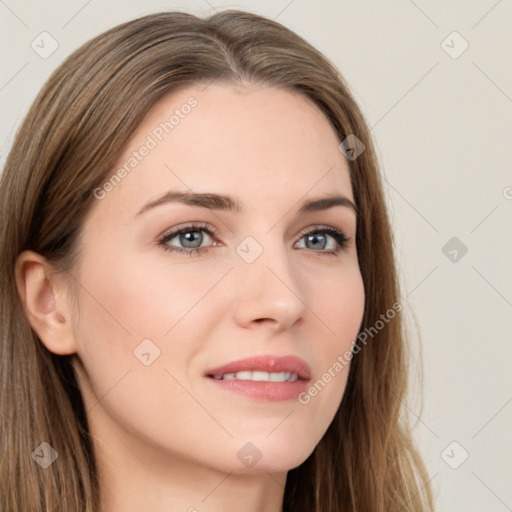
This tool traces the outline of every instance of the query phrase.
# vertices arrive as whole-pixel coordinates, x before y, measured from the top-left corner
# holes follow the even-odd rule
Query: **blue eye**
[[[316,247],[322,249],[321,254],[336,255],[347,245],[348,239],[343,232],[331,227],[320,227],[320,228],[308,231],[302,234],[301,238],[306,240],[306,247],[311,249]],[[326,248],[329,237],[335,240],[334,247]],[[307,246],[308,243],[311,246]],[[319,250],[314,252],[320,252]]]
[[[201,246],[205,239],[204,232],[208,237],[213,238],[215,234],[215,230],[211,229],[206,223],[199,225],[191,225],[183,227],[165,234],[159,239],[158,243],[164,250],[176,253],[183,253],[190,256],[207,252],[211,245]],[[310,249],[322,255],[337,255],[341,250],[345,248],[349,240],[344,233],[335,228],[322,226],[322,227],[309,228],[300,234],[300,240],[305,239],[306,245],[298,248]],[[170,242],[175,239],[182,246],[170,245]],[[330,238],[334,240],[334,247],[327,247]]]
[[[166,234],[159,240],[159,245],[163,246],[163,249],[171,252],[184,253],[190,255],[202,253],[207,251],[209,247],[201,247],[204,237],[201,232],[205,233],[210,237],[214,237],[214,232],[208,225],[204,224],[202,225],[189,225]],[[174,238],[178,239],[180,243],[184,244],[184,247],[177,247],[169,244]]]

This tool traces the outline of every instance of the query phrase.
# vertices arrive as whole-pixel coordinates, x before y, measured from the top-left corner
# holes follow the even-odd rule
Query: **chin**
[[[311,454],[316,446],[312,443],[306,444],[304,438],[299,438],[295,439],[293,435],[283,437],[277,435],[272,439],[272,433],[267,439],[263,438],[250,441],[238,442],[236,450],[236,463],[231,465],[230,471],[239,474],[247,474],[257,472],[280,473],[289,471],[301,465]]]

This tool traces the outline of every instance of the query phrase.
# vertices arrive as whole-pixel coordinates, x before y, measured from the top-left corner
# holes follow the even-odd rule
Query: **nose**
[[[235,321],[242,327],[253,329],[257,327],[266,325],[275,332],[283,331],[301,322],[308,308],[300,287],[300,272],[292,267],[288,253],[289,249],[281,246],[277,250],[271,250],[266,247],[256,261],[248,263],[240,258],[237,262],[233,277],[236,283],[236,296],[234,308]]]

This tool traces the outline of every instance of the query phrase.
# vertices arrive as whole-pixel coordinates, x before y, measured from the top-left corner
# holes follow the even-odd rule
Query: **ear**
[[[77,347],[72,326],[72,301],[63,275],[55,272],[45,258],[32,251],[24,251],[17,257],[16,268],[16,283],[28,320],[32,327],[48,350],[56,354],[62,355],[71,354],[77,352]]]

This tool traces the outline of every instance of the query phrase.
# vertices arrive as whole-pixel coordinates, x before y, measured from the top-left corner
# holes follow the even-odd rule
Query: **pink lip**
[[[300,393],[305,391],[311,378],[311,368],[303,359],[293,356],[281,357],[269,355],[265,356],[256,356],[231,362],[225,365],[208,370],[205,375],[212,384],[222,389],[246,396],[250,398],[275,402],[285,400],[296,399]],[[216,375],[222,375],[228,373],[236,373],[241,371],[288,372],[297,374],[298,378],[295,382],[255,381],[237,379],[225,380],[212,378]]]
[[[311,369],[307,362],[300,358],[295,356],[283,356],[283,357],[267,355],[255,356],[231,362],[222,366],[211,369],[206,372],[206,376],[222,375],[228,373],[236,373],[242,371],[286,372],[296,373],[301,380],[309,380],[311,377]]]

